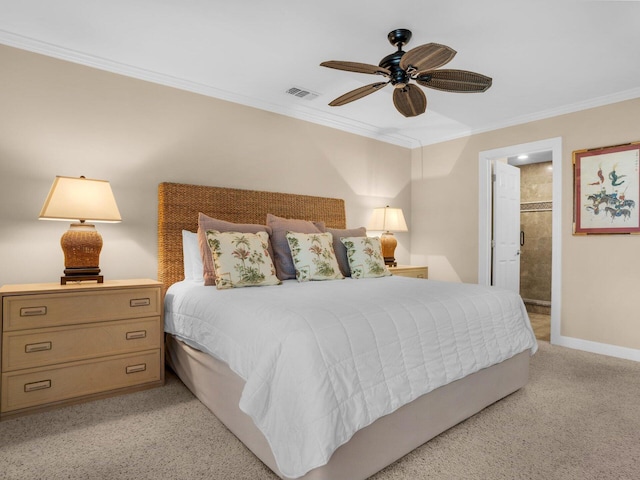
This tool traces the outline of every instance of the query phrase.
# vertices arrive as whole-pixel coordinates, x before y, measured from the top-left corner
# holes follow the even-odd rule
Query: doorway
[[[526,152],[532,155],[541,152],[551,152],[551,163],[553,171],[552,186],[552,198],[556,199],[551,208],[552,235],[551,246],[552,253],[551,264],[551,273],[550,340],[552,344],[560,339],[561,283],[561,211],[562,185],[561,181],[562,149],[561,137],[525,144],[515,145],[479,153],[479,251],[478,284],[492,285],[491,273],[492,251],[491,243],[494,220],[492,217],[492,192],[491,167],[494,160],[514,157]],[[494,221],[500,222],[499,218]]]
[[[527,152],[507,159],[508,164],[519,169],[521,181],[519,212],[520,284],[519,292],[525,304],[536,338],[546,341],[550,341],[551,280],[552,246],[552,207],[553,203],[552,190],[552,151],[531,153]]]

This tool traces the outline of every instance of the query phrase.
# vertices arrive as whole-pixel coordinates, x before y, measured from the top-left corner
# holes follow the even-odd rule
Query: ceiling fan
[[[435,70],[451,61],[457,52],[447,46],[434,43],[424,44],[405,52],[401,48],[411,40],[412,32],[406,29],[396,29],[388,34],[388,40],[393,46],[397,47],[397,51],[383,58],[377,66],[363,63],[343,61],[327,61],[320,64],[325,67],[354,72],[381,75],[388,78],[387,82],[378,82],[355,89],[333,100],[329,106],[341,106],[366,96],[381,89],[390,83],[394,86],[393,101],[397,110],[406,117],[418,116],[426,111],[427,99],[422,89],[410,83],[411,79],[422,86],[444,91],[465,93],[486,91],[492,84],[492,78],[474,72],[450,69]]]

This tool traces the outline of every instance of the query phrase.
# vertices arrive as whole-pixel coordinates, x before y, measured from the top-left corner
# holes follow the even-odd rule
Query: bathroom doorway
[[[541,340],[550,341],[551,292],[552,288],[552,226],[553,180],[552,151],[524,152],[507,158],[507,163],[520,169],[520,294],[524,302],[537,338]]]
[[[551,218],[551,235],[546,235],[542,227],[527,228],[521,241],[526,256],[528,247],[544,246],[550,244],[549,262],[545,262],[547,271],[550,269],[550,279],[546,287],[550,292],[550,298],[540,293],[545,287],[537,290],[527,283],[536,283],[530,277],[534,272],[544,276],[543,268],[535,266],[535,256],[540,252],[530,251],[528,256],[534,260],[531,268],[521,262],[523,273],[528,278],[523,283],[526,290],[521,290],[521,294],[528,302],[527,306],[533,324],[538,315],[545,315],[549,311],[550,317],[541,318],[549,324],[547,338],[554,344],[554,339],[560,339],[561,283],[561,224],[560,199],[562,194],[561,171],[562,151],[561,137],[531,143],[511,146],[479,153],[479,249],[478,283],[492,285],[491,263],[492,259],[492,233],[494,221],[500,223],[500,218],[492,219],[492,164],[497,160],[510,162],[510,158],[528,154],[529,158],[521,160],[519,168],[523,165],[550,162],[542,167],[530,167],[531,172],[551,166],[551,170],[546,171],[551,174],[551,185],[547,184],[549,179],[543,180],[544,186],[534,186],[535,182],[530,182],[532,192],[525,192],[521,202],[532,202],[522,204],[521,209],[533,211],[521,212],[521,225],[523,224],[522,215],[531,214],[524,221],[525,225],[532,221],[542,221],[543,217]],[[550,191],[551,195],[543,199],[537,193]],[[533,199],[528,193],[536,193]],[[543,313],[537,313],[535,309],[542,310]]]

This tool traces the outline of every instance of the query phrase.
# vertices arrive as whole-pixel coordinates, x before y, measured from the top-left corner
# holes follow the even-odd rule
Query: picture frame
[[[640,141],[627,144],[573,151],[574,183],[574,235],[603,234],[640,234]]]

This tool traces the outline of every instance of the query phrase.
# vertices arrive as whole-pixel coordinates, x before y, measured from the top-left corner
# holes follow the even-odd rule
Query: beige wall
[[[412,154],[412,258],[414,262],[428,262],[430,278],[477,282],[478,261],[478,152],[562,136],[562,198],[552,200],[562,204],[562,236],[561,335],[579,339],[640,350],[640,323],[638,319],[636,299],[640,278],[640,236],[619,235],[572,236],[572,210],[573,190],[572,151],[640,140],[640,98],[619,103],[493,131],[417,149]]]
[[[403,208],[410,219],[410,150],[291,118],[42,56],[0,45],[0,242],[0,284],[57,281],[64,267],[58,239],[68,227],[67,223],[36,220],[55,175],[109,179],[123,218],[122,224],[97,224],[105,242],[100,263],[106,278],[157,277],[157,184],[163,181],[181,182],[345,198],[348,226],[366,225],[373,208],[388,204]],[[409,262],[410,234],[399,234],[396,258],[405,263]]]

